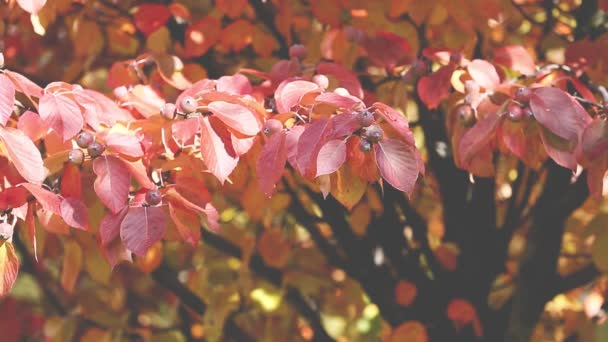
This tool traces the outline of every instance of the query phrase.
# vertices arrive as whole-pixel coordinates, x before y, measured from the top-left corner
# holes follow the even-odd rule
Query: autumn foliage
[[[8,341],[30,338],[46,340],[191,340],[516,341],[605,336],[603,301],[606,294],[607,248],[608,131],[605,57],[608,4],[604,1],[359,1],[355,0],[299,1],[205,1],[8,0],[0,9],[0,223],[0,328]]]

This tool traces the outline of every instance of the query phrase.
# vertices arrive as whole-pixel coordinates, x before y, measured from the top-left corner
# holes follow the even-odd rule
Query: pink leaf
[[[329,62],[321,62],[317,64],[317,74],[321,74],[330,75],[337,79],[340,84],[340,86],[348,90],[350,94],[359,98],[363,99],[364,95],[362,87],[360,82],[355,74],[350,70],[346,68],[340,64]]]
[[[195,98],[199,95],[204,93],[209,92],[214,90],[216,85],[216,81],[207,79],[203,79],[196,82],[189,88],[183,91],[176,99],[175,104],[180,104],[183,98],[187,96],[191,96]]]
[[[297,150],[297,164],[301,174],[306,177],[313,177],[315,174],[317,169],[316,162],[319,151],[332,132],[332,126],[330,120],[319,120],[314,122],[306,127],[298,141]]]
[[[39,102],[39,112],[40,116],[44,121],[46,125],[62,136],[64,142],[70,139],[80,132],[84,124],[84,120],[79,106],[71,99],[66,96],[48,93],[43,95]]]
[[[334,92],[326,92],[321,94],[315,98],[315,102],[320,103],[325,103],[340,108],[349,109],[353,109],[356,107],[362,107],[363,103],[360,99],[354,96],[350,95],[345,96],[337,94]]]
[[[0,282],[0,297],[5,297],[9,293],[13,286],[18,274],[19,270],[19,261],[16,253],[12,243],[6,242],[0,246],[0,273],[1,277]]]
[[[219,223],[220,216],[219,213],[215,207],[210,203],[206,203],[204,209],[204,214],[205,214],[208,227],[211,231],[218,232],[219,232],[220,228]]]
[[[473,80],[486,89],[490,90],[494,90],[500,83],[500,78],[497,72],[495,67],[490,63],[484,60],[476,59],[471,61],[467,67],[469,74]]]
[[[451,77],[455,67],[451,64],[442,67],[435,72],[428,76],[425,76],[420,79],[417,86],[417,90],[420,98],[429,109],[436,109],[441,101],[448,97],[451,86]]]
[[[220,77],[217,81],[217,91],[224,92],[231,94],[238,95],[246,95],[252,93],[252,87],[250,82],[248,78],[242,74],[238,73],[231,76],[224,76]]]
[[[498,48],[494,50],[494,61],[498,64],[503,65],[524,75],[533,75],[535,72],[535,63],[532,57],[524,47],[517,45],[511,45]]]
[[[587,183],[589,188],[590,194],[593,198],[600,200],[606,194],[605,190],[606,184],[608,181],[607,176],[608,166],[608,158],[605,154],[601,159],[592,164],[587,170]]]
[[[497,127],[501,120],[502,116],[495,112],[489,113],[472,127],[465,132],[460,140],[459,147],[458,145],[460,159],[463,165],[469,165],[472,159],[478,153],[488,144],[495,135]]]
[[[20,184],[29,191],[36,199],[43,209],[47,211],[57,215],[61,215],[61,211],[60,207],[61,201],[60,197],[56,194],[45,189],[44,189],[38,185],[27,183]]]
[[[46,136],[46,134],[48,131],[48,127],[44,123],[38,114],[34,113],[31,111],[27,110],[20,116],[18,121],[17,128],[24,133],[33,141],[37,141]]]
[[[76,99],[83,110],[83,116],[88,125],[97,131],[103,128],[101,124],[110,127],[114,126],[117,122],[130,122],[135,120],[129,112],[124,109],[119,107],[115,102],[104,95],[93,90],[85,89],[74,94]]]
[[[331,140],[324,144],[319,151],[317,158],[317,168],[316,175],[317,177],[323,175],[330,174],[335,172],[343,165],[346,160],[346,141],[343,139],[337,139],[335,140]]]
[[[155,185],[148,176],[147,169],[143,164],[141,160],[136,161],[134,162],[126,160],[120,159],[121,162],[128,168],[131,175],[137,182],[142,187],[146,189],[154,189]]]
[[[109,133],[104,137],[107,147],[119,153],[130,157],[137,158],[141,158],[143,155],[143,150],[140,143],[139,139],[137,137],[123,134],[113,133]]]
[[[330,119],[333,130],[331,137],[338,138],[348,136],[352,134],[356,131],[361,127],[357,119],[357,114],[352,112],[345,112],[345,113],[333,116]]]
[[[126,249],[123,243],[120,239],[114,239],[110,244],[99,246],[104,256],[109,263],[112,269],[117,265],[123,261],[132,262],[132,253]]]
[[[38,184],[42,184],[47,175],[47,170],[44,165],[40,152],[28,136],[16,129],[7,127],[7,128],[0,127],[0,138],[3,142],[9,158],[21,176],[31,183]]]
[[[229,127],[245,135],[254,136],[261,130],[261,123],[250,109],[242,105],[221,101],[215,101],[208,104],[208,109],[223,122]]]
[[[87,207],[81,199],[68,197],[63,199],[60,206],[61,211],[61,215],[64,220],[69,226],[80,229],[84,230],[88,230],[89,228]]]
[[[17,2],[22,9],[31,14],[35,14],[41,10],[44,6],[47,0],[17,0]]]
[[[101,222],[99,228],[99,234],[102,245],[107,245],[119,236],[121,223],[128,211],[129,207],[124,207],[120,212],[116,214],[109,212],[106,213]]]
[[[591,118],[578,102],[572,99],[570,95],[557,88],[550,87],[536,88],[530,99],[530,106],[534,116],[540,124],[556,135],[573,143],[578,142],[579,137],[582,132],[591,121]]]
[[[13,84],[9,78],[3,74],[0,74],[0,126],[5,126],[7,122],[13,111],[15,98],[15,88]]]
[[[201,135],[201,140],[200,144],[201,148],[201,155],[205,164],[210,172],[223,184],[228,177],[237,165],[239,158],[230,156],[221,138],[213,128],[210,123],[208,117],[200,117]]]
[[[381,174],[384,179],[394,187],[399,190],[406,192],[408,195],[412,193],[419,173],[419,166],[415,151],[415,146],[409,144],[404,141],[396,139],[387,139],[381,141],[374,145],[374,149],[377,163]]]
[[[103,155],[93,160],[93,170],[97,176],[94,185],[94,189],[102,203],[113,213],[117,213],[127,205],[127,200],[129,192],[130,180],[129,170],[125,165],[118,157],[111,155]]]
[[[282,132],[277,132],[268,139],[261,152],[258,158],[256,170],[257,170],[257,177],[259,181],[261,191],[269,197],[274,192],[275,184],[281,179],[287,159],[286,137],[286,133]]]
[[[34,97],[38,98],[42,97],[43,93],[43,89],[35,83],[19,73],[8,70],[3,70],[3,74],[10,78],[16,90],[17,91],[22,93],[29,97]]]
[[[144,256],[149,248],[157,242],[161,240],[164,235],[166,228],[166,217],[162,207],[150,207],[145,206],[141,207],[131,207],[122,221],[120,228],[120,236],[126,248],[139,256]]]
[[[172,135],[176,142],[181,146],[191,143],[194,137],[200,130],[199,120],[196,118],[189,118],[187,119],[173,122],[171,127]]]
[[[395,129],[400,135],[404,137],[409,144],[414,144],[414,137],[412,132],[409,127],[407,119],[393,108],[382,103],[377,102],[372,105],[376,110],[376,113],[383,117],[385,121]]]
[[[314,91],[322,91],[316,83],[303,80],[293,80],[287,79],[278,86],[274,96],[278,112],[281,113],[289,112],[295,106],[299,104],[303,96]]]

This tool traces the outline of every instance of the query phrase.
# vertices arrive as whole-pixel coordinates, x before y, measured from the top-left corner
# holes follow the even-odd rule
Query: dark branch
[[[287,59],[289,56],[289,47],[287,42],[285,38],[279,31],[274,22],[275,15],[272,12],[270,7],[270,2],[265,2],[261,0],[252,0],[248,3],[250,3],[254,9],[259,20],[264,23],[264,24],[273,35],[279,44],[279,48],[278,55],[280,58]]]

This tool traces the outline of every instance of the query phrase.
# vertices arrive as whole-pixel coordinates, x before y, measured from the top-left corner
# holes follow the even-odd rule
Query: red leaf
[[[305,129],[304,126],[293,126],[286,134],[286,139],[285,144],[286,146],[287,158],[291,166],[295,169],[302,173],[298,166],[297,161],[297,151],[298,151],[297,147],[299,139]]]
[[[81,175],[79,167],[72,163],[66,163],[63,172],[61,179],[61,195],[65,198],[69,197],[78,198],[82,198],[82,188]]]
[[[46,125],[62,136],[64,142],[70,139],[80,132],[84,124],[84,120],[79,106],[72,100],[66,96],[48,93],[43,95],[39,102],[39,112],[40,116],[44,121]]]
[[[45,137],[48,131],[48,127],[44,123],[38,114],[34,113],[31,111],[27,110],[20,116],[18,121],[17,128],[28,136],[32,141],[36,141],[41,139]]]
[[[159,29],[160,27],[164,26],[168,19],[170,18],[171,14],[169,10],[166,6],[158,4],[143,4],[138,7],[137,12],[133,16],[133,22],[138,29],[147,36]]]
[[[451,86],[451,77],[455,67],[451,64],[442,67],[431,75],[422,77],[419,81],[417,86],[417,90],[420,98],[429,109],[436,109],[441,101],[448,97]]]
[[[5,297],[9,293],[13,286],[18,274],[19,270],[19,261],[16,253],[12,243],[6,242],[0,246],[0,273],[1,277],[0,286],[0,297]]]
[[[201,155],[204,162],[210,172],[223,184],[228,177],[237,165],[239,158],[230,156],[221,138],[211,126],[208,118],[200,116],[201,134],[201,140],[200,144],[201,148]]]
[[[330,75],[336,78],[340,84],[340,86],[348,90],[350,94],[359,98],[363,99],[364,95],[363,90],[361,84],[355,74],[350,70],[341,65],[336,63],[326,62],[320,62],[317,66],[317,74],[321,74]]]
[[[330,174],[335,172],[343,165],[346,160],[346,140],[342,139],[338,139],[327,141],[321,148],[317,156],[317,166],[316,177],[323,175]]]
[[[221,30],[221,24],[218,19],[210,16],[207,16],[194,23],[187,28],[185,34],[185,51],[186,57],[196,57],[205,54],[209,48],[213,46],[218,40]]]
[[[608,180],[606,179],[608,168],[608,158],[605,154],[601,159],[592,164],[587,170],[587,183],[589,188],[590,194],[593,198],[600,200],[605,194],[604,187],[605,189],[605,184]]]
[[[310,125],[306,126],[298,141],[296,157],[299,171],[304,177],[314,177],[317,169],[316,162],[319,151],[326,141],[329,136],[331,136],[332,130],[331,122],[328,120],[318,120],[320,121],[315,121]]]
[[[377,115],[378,114],[402,136],[403,136],[408,144],[414,145],[414,137],[412,132],[409,127],[407,119],[393,108],[382,103],[377,102],[372,105],[376,110]]]
[[[557,136],[545,128],[540,128],[540,137],[546,152],[557,164],[570,169],[576,172],[577,166],[577,161],[574,153],[575,149],[575,144]]]
[[[108,148],[126,156],[137,158],[141,158],[143,155],[143,150],[141,146],[140,142],[138,138],[134,136],[123,134],[113,133],[109,133],[103,137]]]
[[[497,127],[501,120],[502,116],[495,112],[489,113],[472,127],[465,132],[462,137],[458,146],[461,163],[466,166],[470,165],[471,161],[475,156],[478,153],[486,146],[495,135]]]
[[[15,88],[13,84],[9,78],[3,74],[0,74],[0,126],[5,126],[7,122],[13,111],[15,98]]]
[[[245,135],[254,136],[261,130],[261,123],[250,109],[242,105],[221,101],[215,101],[208,104],[208,109],[223,122],[229,127]]]
[[[216,86],[217,91],[224,92],[231,94],[238,95],[246,95],[252,93],[252,87],[250,82],[248,78],[240,73],[237,73],[231,76],[224,76],[220,77],[217,81]]]
[[[473,80],[486,89],[490,90],[494,90],[500,83],[500,78],[497,72],[495,67],[490,63],[484,60],[476,59],[468,63],[467,69],[469,74]]]
[[[288,80],[290,79],[284,81],[278,86],[274,96],[278,112],[281,113],[289,112],[295,106],[299,104],[303,96],[314,91],[322,91],[316,83],[303,80]]]
[[[81,199],[77,198],[72,198],[68,197],[63,199],[60,206],[61,211],[61,215],[64,220],[69,226],[80,229],[84,230],[88,230],[89,228],[87,207]]]
[[[271,196],[274,191],[276,183],[281,179],[287,159],[286,137],[286,133],[282,132],[278,132],[269,137],[258,158],[256,170],[257,170],[257,176],[262,192],[268,196]]]
[[[169,202],[169,213],[179,233],[184,240],[189,243],[194,247],[199,241],[201,236],[199,224],[199,217],[194,213],[181,207]]]
[[[43,8],[47,0],[17,0],[17,2],[22,9],[32,14],[36,14],[38,12]]]
[[[406,39],[391,32],[377,32],[373,38],[365,37],[362,44],[366,51],[371,62],[375,64],[386,68],[391,69],[400,64],[409,62],[412,58],[412,50],[407,40]]]
[[[3,142],[9,158],[21,176],[32,184],[42,184],[48,172],[44,165],[40,152],[31,140],[22,132],[13,128],[4,128],[0,127],[0,138]]]
[[[21,186],[27,189],[36,199],[43,209],[57,215],[61,215],[61,211],[60,206],[61,200],[58,195],[43,188],[38,185],[27,183],[22,183]]]
[[[0,192],[0,211],[2,211],[11,208],[16,208],[20,207],[27,202],[27,198],[29,195],[26,189],[19,187],[9,187]]]
[[[357,119],[356,113],[350,112],[345,112],[345,113],[333,116],[330,119],[333,130],[331,137],[338,138],[348,136],[353,133],[361,127]]]
[[[579,136],[591,121],[590,117],[581,105],[565,92],[557,88],[550,87],[536,88],[530,99],[530,106],[535,117],[540,124],[556,135],[573,143],[578,142]]]
[[[164,235],[166,228],[166,217],[162,207],[150,207],[145,206],[141,207],[130,207],[121,224],[120,229],[120,236],[126,248],[139,256],[144,256],[149,248],[157,242],[161,240]]]
[[[415,146],[409,144],[404,141],[396,139],[388,139],[380,141],[374,145],[375,157],[382,177],[390,184],[398,190],[406,192],[408,195],[412,193],[419,173],[419,167],[416,155]]]
[[[101,244],[104,246],[109,244],[115,239],[119,236],[121,223],[128,211],[130,207],[124,207],[121,211],[116,214],[110,212],[106,213],[101,222],[99,228],[99,233]]]
[[[498,48],[494,50],[494,61],[498,64],[503,65],[524,75],[533,75],[535,72],[535,63],[532,57],[524,47],[517,45],[511,45]]]
[[[111,155],[103,155],[93,160],[93,170],[97,176],[94,185],[94,189],[102,203],[113,213],[117,213],[126,206],[129,192],[130,180],[129,170],[125,165],[118,157]]]
[[[586,166],[607,155],[608,155],[608,121],[599,119],[596,119],[589,125],[585,129],[581,137],[581,144],[579,154],[580,154],[579,158],[583,166]]]

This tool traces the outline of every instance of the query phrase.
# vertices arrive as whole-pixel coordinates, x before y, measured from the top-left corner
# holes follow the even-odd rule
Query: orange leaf
[[[215,18],[207,16],[189,26],[186,30],[185,37],[185,53],[187,57],[196,57],[205,54],[209,48],[215,44],[219,38],[221,30],[221,23]]]
[[[221,33],[220,38],[220,42],[223,47],[226,51],[232,51],[237,52],[241,50],[253,42],[253,27],[249,21],[241,19],[236,21],[225,27]]]

